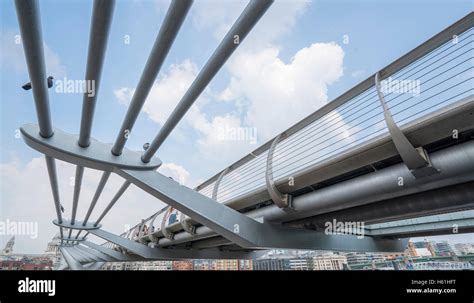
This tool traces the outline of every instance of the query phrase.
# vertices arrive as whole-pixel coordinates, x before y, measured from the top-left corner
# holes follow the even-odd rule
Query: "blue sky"
[[[162,170],[190,186],[195,186],[281,131],[290,126],[473,10],[472,1],[419,1],[277,1],[216,77],[192,110],[160,149],[158,156],[168,165]],[[125,113],[127,102],[137,83],[170,1],[117,1],[107,51],[93,128],[93,137],[104,142],[113,142]],[[156,83],[126,147],[138,150],[156,134],[163,120],[218,44],[226,30],[237,17],[247,1],[224,1],[196,0],[162,68]],[[23,188],[47,187],[41,174],[42,165],[40,155],[26,146],[15,134],[20,125],[36,121],[31,91],[23,91],[20,86],[29,81],[21,44],[15,44],[15,37],[19,32],[13,1],[1,1],[1,49],[2,53],[0,91],[1,138],[0,159],[3,171],[14,172]],[[72,1],[40,0],[43,35],[46,47],[47,73],[58,79],[82,79],[85,73],[92,1]],[[50,99],[54,126],[71,133],[77,133],[79,128],[82,94],[62,94],[50,89]],[[291,77],[299,91],[283,94],[279,87],[258,87],[247,93],[248,82],[239,76],[245,72],[246,65],[260,69],[284,77]],[[258,145],[240,141],[231,146],[215,140],[215,128],[224,125],[258,128]],[[133,191],[136,195],[116,213],[131,210],[130,219],[107,222],[117,230],[126,223],[132,224],[159,207]],[[19,214],[23,207],[11,193],[3,191],[0,209],[5,214],[25,219],[34,217]],[[40,208],[47,222],[54,216],[48,188],[44,188],[37,197],[46,201],[28,204],[32,209]],[[26,241],[18,240],[23,250],[41,251],[54,231],[41,222],[45,234],[34,248],[29,247]],[[331,64],[327,66],[316,60],[303,71],[294,58],[319,55]],[[268,120],[255,118],[264,116],[262,101],[257,97],[269,93],[275,98]],[[65,179],[73,175],[72,165],[60,164],[65,166]],[[69,205],[72,195],[66,183],[65,205]],[[96,175],[90,171],[92,192]],[[139,210],[132,206],[133,200],[139,200]],[[348,44],[342,43],[345,35],[350,39]],[[321,79],[313,83],[305,80],[309,78]],[[126,36],[130,37],[130,44],[123,43]],[[287,100],[301,100],[288,105]],[[87,192],[82,196],[87,204]],[[307,104],[313,97],[315,103]]]

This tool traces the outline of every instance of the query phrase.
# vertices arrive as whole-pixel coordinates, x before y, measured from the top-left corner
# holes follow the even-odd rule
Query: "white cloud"
[[[159,169],[160,172],[165,175],[172,178],[176,181],[183,185],[185,185],[191,187],[189,183],[190,179],[189,180],[190,175],[188,171],[183,167],[177,164],[173,163],[164,163]]]
[[[316,43],[298,51],[287,65],[279,56],[279,49],[275,47],[265,48],[257,52],[243,52],[236,56],[230,63],[228,67],[231,77],[230,85],[225,90],[221,96],[228,98],[244,100],[248,107],[245,121],[248,125],[257,127],[260,138],[264,141],[277,134],[316,110],[327,102],[327,87],[342,76],[343,70],[342,66],[344,55],[342,48],[334,43]]]
[[[167,72],[161,74],[153,86],[143,107],[143,111],[147,114],[150,119],[162,125],[169,116],[174,108],[191,84],[198,72],[196,65],[189,60],[186,60],[179,64],[173,64]],[[118,89],[114,90],[114,94],[121,104],[128,105],[136,88],[123,87]]]
[[[0,221],[38,222],[38,238],[32,239],[28,236],[16,236],[15,251],[23,253],[41,253],[46,247],[46,243],[57,233],[58,228],[52,224],[52,220],[56,218],[56,214],[46,167],[44,157],[37,157],[22,166],[16,161],[0,164],[0,176],[1,204]],[[129,226],[136,224],[143,218],[147,217],[163,207],[163,203],[133,185],[131,185],[102,222],[105,230],[120,234]],[[65,209],[64,217],[69,218],[71,213],[73,192],[73,181],[75,166],[61,161],[56,161],[61,201]],[[77,216],[77,220],[83,220],[95,191],[101,175],[100,171],[85,169]],[[112,174],[90,219],[95,220],[110,201],[123,182],[122,178]],[[1,242],[7,241],[10,235],[0,236]],[[186,176],[185,171],[180,171],[181,175]]]
[[[295,23],[297,18],[302,15],[311,1],[305,0],[276,0],[270,7],[246,39],[251,40],[245,43],[246,47],[250,47],[254,48],[271,43],[276,39],[289,32]],[[248,3],[248,1],[230,1],[212,0],[210,1],[204,1],[196,2],[192,11],[192,19],[194,24],[199,28],[205,30],[210,30],[215,39],[220,41],[236,20]]]
[[[23,47],[19,33],[12,30],[0,30],[0,45],[2,53],[0,57],[0,65],[3,69],[10,68],[19,73],[27,73],[27,67]],[[47,74],[57,78],[66,77],[66,67],[62,63],[59,56],[45,43],[44,46],[44,51],[46,70]]]

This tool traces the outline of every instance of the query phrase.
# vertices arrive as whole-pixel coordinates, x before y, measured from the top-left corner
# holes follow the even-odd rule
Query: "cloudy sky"
[[[165,162],[160,171],[191,187],[196,185],[333,99],[359,82],[470,12],[472,8],[472,1],[318,1],[289,0],[276,2],[233,55],[161,148],[158,156]],[[36,121],[31,91],[22,91],[21,86],[29,81],[22,46],[18,41],[19,30],[13,1],[1,1],[1,51],[0,112],[1,116],[0,177],[1,187],[0,220],[38,222],[39,233],[36,239],[17,235],[15,250],[19,252],[43,252],[47,242],[57,231],[51,222],[55,215],[44,159],[39,153],[27,147],[18,135],[18,128],[23,124]],[[129,149],[140,150],[145,142],[150,142],[224,35],[246,5],[247,1],[202,0],[195,2],[165,62],[135,126],[127,145]],[[113,143],[170,1],[117,1],[105,62],[93,128],[93,138]],[[58,79],[80,79],[84,78],[93,1],[67,1],[45,0],[40,2],[47,73]],[[163,204],[132,186],[124,195],[103,223],[108,231],[120,232],[161,208]],[[54,126],[70,133],[79,133],[82,94],[59,93],[52,88],[49,92]],[[57,162],[61,200],[68,213],[72,204],[74,166],[63,162]],[[231,144],[218,139],[217,130],[224,127],[249,127],[257,129],[257,141],[236,141]],[[86,169],[79,205],[78,217],[83,217],[100,177],[100,172]],[[101,197],[95,215],[108,203],[122,182],[119,177],[113,176]],[[0,247],[8,240],[8,235],[0,235]]]

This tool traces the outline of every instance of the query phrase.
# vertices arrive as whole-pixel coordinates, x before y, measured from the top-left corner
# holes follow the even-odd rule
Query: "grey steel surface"
[[[392,251],[403,250],[399,242],[392,240],[359,239],[353,236],[327,235],[323,233],[300,229],[293,229],[269,224],[265,222],[261,223],[224,205],[216,203],[211,199],[200,194],[191,189],[182,186],[177,182],[166,177],[157,172],[149,171],[135,171],[125,170],[117,173],[137,186],[173,207],[179,210],[236,244],[244,248],[283,248],[332,250],[379,251],[383,250]],[[90,232],[97,235],[97,230]]]
[[[284,194],[279,191],[275,185],[273,173],[273,163],[274,153],[276,146],[283,136],[284,135],[280,135],[275,138],[270,147],[268,153],[267,157],[265,174],[266,188],[272,200],[278,207],[283,209],[292,208],[292,196],[288,194]]]
[[[174,249],[170,249],[152,248],[147,246],[124,238],[105,231],[100,229],[91,231],[91,233],[110,242],[114,243],[126,249],[127,250],[147,259],[165,260],[186,259],[250,259],[260,255],[258,252],[244,251],[229,251],[214,249],[216,250],[196,250]]]
[[[61,250],[72,269],[97,269],[102,261],[119,260],[214,258],[238,259],[255,257],[258,253],[250,251],[268,248],[314,249],[352,251],[400,251],[405,248],[406,240],[385,239],[378,236],[401,237],[418,233],[447,232],[449,223],[458,222],[464,231],[472,229],[474,218],[456,218],[449,220],[428,222],[418,219],[398,224],[371,226],[370,233],[377,236],[360,238],[354,235],[328,235],[318,231],[279,225],[274,223],[305,224],[323,214],[347,211],[345,215],[368,205],[398,201],[408,208],[406,215],[423,214],[421,207],[428,203],[422,199],[414,208],[410,199],[425,192],[424,198],[433,197],[435,190],[453,204],[437,203],[428,207],[424,213],[431,211],[451,211],[457,207],[470,207],[471,202],[460,194],[451,194],[452,189],[474,182],[474,141],[472,140],[426,154],[420,154],[413,146],[422,147],[448,137],[453,129],[463,132],[474,130],[474,98],[472,91],[448,105],[403,125],[402,129],[398,128],[379,88],[378,92],[390,134],[383,134],[335,155],[321,163],[309,164],[294,173],[295,187],[290,187],[283,176],[274,179],[272,163],[276,146],[282,135],[290,136],[373,86],[373,75],[363,82],[201,185],[198,190],[214,182],[211,198],[185,187],[154,171],[162,162],[153,156],[215,75],[272,3],[272,0],[252,0],[229,31],[143,155],[124,149],[126,138],[123,132],[131,130],[192,2],[188,0],[173,1],[163,23],[114,146],[98,142],[90,138],[97,91],[94,97],[84,96],[80,133],[78,137],[53,129],[50,116],[38,5],[35,0],[15,1],[34,96],[39,126],[25,125],[21,130],[26,143],[31,147],[45,154],[57,215],[53,223],[60,227],[62,245]],[[190,217],[180,217],[184,220],[167,227],[164,216],[161,229],[152,235],[144,233],[145,221],[136,226],[140,236],[137,242],[127,239],[131,231],[122,237],[103,231],[98,224],[132,183]],[[249,160],[267,151],[266,185],[228,200],[225,205],[216,203],[221,180]],[[100,82],[101,73],[114,2],[95,0],[92,19],[86,79]],[[439,47],[455,35],[465,32],[474,26],[474,12],[470,14],[380,71],[380,78],[387,78]],[[277,207],[286,205],[282,193],[289,193],[398,155],[399,151],[404,163],[397,164],[316,190],[293,198],[291,213]],[[71,221],[62,219],[54,157],[77,165]],[[84,167],[103,170],[104,172],[84,221],[75,221]],[[87,222],[112,171],[127,180],[94,224]],[[82,230],[109,241],[107,247],[93,244],[79,237]],[[419,167],[431,165],[440,172],[417,180]],[[373,208],[369,214],[374,221],[388,216],[389,208]],[[277,205],[262,206],[242,214],[238,210],[264,202],[271,198]],[[184,249],[178,246],[191,241],[195,242]],[[72,230],[80,230],[75,239],[71,237]],[[404,215],[393,211],[392,219]],[[70,232],[66,239],[63,232],[64,227]],[[79,241],[92,249],[80,247]],[[152,223],[157,218],[156,214],[151,217]],[[376,87],[380,88],[376,74]],[[401,177],[404,185],[398,185]],[[464,188],[463,194],[470,192]]]
[[[367,205],[389,199],[401,197],[415,193],[420,193],[434,189],[474,181],[474,141],[471,141],[438,151],[429,156],[440,169],[441,173],[426,178],[416,179],[402,163],[325,188],[303,195],[294,198],[293,204],[295,212],[287,212],[274,205],[266,206],[244,213],[250,218],[263,218],[267,221],[284,222],[313,217],[313,216],[362,205]],[[217,235],[207,228],[212,226],[203,223],[206,227],[197,227],[195,236],[184,233],[175,233],[174,240],[159,239],[158,245],[162,246],[191,241]],[[398,177],[404,178],[404,186],[398,186]],[[201,223],[195,215],[190,215],[195,221]],[[437,207],[433,202],[432,208]]]
[[[74,185],[73,204],[72,209],[71,224],[75,225],[74,224],[76,217],[76,216],[78,205],[82,180],[84,171],[84,167],[80,166],[76,166],[76,171],[74,181]]]
[[[91,242],[89,241],[85,241],[81,244],[83,244],[95,250],[111,257],[118,261],[132,261],[137,260],[137,258],[129,255],[125,254],[119,252],[105,247]]]
[[[126,190],[129,186],[131,183],[127,181],[125,181],[104,210],[94,224],[94,226],[98,226],[98,225],[102,220],[105,216],[115,204]]]
[[[92,223],[88,223],[84,225],[82,221],[76,221],[73,223],[69,220],[64,220],[60,224],[57,220],[53,220],[53,224],[61,227],[70,229],[71,230],[86,230],[88,231],[101,228],[101,224],[96,225]]]
[[[111,172],[104,172],[102,175],[97,188],[94,195],[89,208],[87,212],[86,216],[83,222],[84,226],[88,221],[93,210],[107,182],[107,181],[110,176]]]
[[[454,213],[431,216],[410,219],[378,224],[370,225],[366,227],[366,234],[370,236],[400,236],[409,237],[418,234],[433,234],[437,232],[444,234],[451,234],[451,235],[464,232],[474,232],[474,210],[469,211]]]
[[[420,152],[416,149],[399,128],[395,122],[382,92],[379,77],[379,73],[375,73],[375,85],[378,97],[383,109],[384,116],[391,138],[393,141],[395,146],[403,161],[414,175],[416,177],[428,176],[437,173],[437,169],[432,167],[428,159],[424,158]],[[419,171],[419,173],[415,172]]]
[[[418,192],[426,191],[432,189],[467,182],[474,180],[474,141],[473,140],[429,154],[434,167],[439,169],[441,173],[424,178],[416,179],[403,163],[397,164],[381,170],[352,179],[294,198],[293,205],[295,212],[287,213],[275,206],[267,206],[248,213],[248,215],[264,218],[269,221],[288,221],[367,204]],[[403,178],[403,186],[399,186],[399,178]]]
[[[63,255],[70,269],[75,270],[81,270],[82,268],[81,264],[72,257],[65,247],[60,247],[61,254]]]
[[[92,126],[97,98],[100,86],[101,77],[103,64],[105,56],[110,29],[113,16],[113,12],[115,4],[115,0],[94,0],[93,9],[89,40],[89,45],[87,61],[87,66],[85,78],[86,81],[94,81],[94,94],[84,93],[82,110],[80,131],[78,143],[81,147],[85,147],[89,146]]]
[[[15,3],[24,51],[27,64],[29,77],[31,82],[39,128],[39,132],[42,137],[47,138],[51,137],[53,133],[51,118],[48,92],[45,68],[42,31],[38,2],[35,0],[16,0]]]
[[[129,168],[140,170],[153,170],[159,167],[162,163],[159,159],[155,157],[148,163],[143,163],[140,159],[140,153],[126,149],[125,148],[121,156],[115,156],[110,153],[110,144],[102,143],[91,138],[90,145],[86,148],[80,147],[77,143],[78,136],[68,134],[56,128],[55,133],[51,138],[43,138],[38,133],[38,126],[31,124],[21,126],[20,130],[26,143],[32,148],[52,157],[58,159],[81,166],[106,171],[113,171],[115,167]]]
[[[291,226],[300,227],[305,225],[323,228],[325,223],[334,219],[341,222],[350,221],[355,221],[364,222],[367,224],[379,223],[412,218],[420,216],[432,215],[474,209],[474,181],[463,183],[405,196],[399,197],[365,205],[328,213],[298,220],[287,223]]]

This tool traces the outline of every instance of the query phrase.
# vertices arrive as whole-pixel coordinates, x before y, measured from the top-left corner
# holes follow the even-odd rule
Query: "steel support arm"
[[[193,2],[192,0],[174,0],[171,3],[167,13],[154,44],[136,89],[134,93],[122,125],[111,152],[116,155],[120,155],[124,147],[130,133],[152,87],[156,78],[167,55],[191,6]]]
[[[113,262],[117,260],[116,259],[109,256],[100,252],[86,247],[81,245],[76,245],[75,248],[84,252],[99,259],[99,261]]]
[[[81,270],[83,269],[81,264],[64,248],[66,247],[61,247],[59,248],[61,252],[61,253],[66,261],[70,269],[75,270]]]
[[[81,120],[80,133],[78,143],[81,147],[88,147],[90,143],[90,138],[97,97],[100,85],[102,71],[112,19],[115,4],[115,0],[95,0],[94,2],[92,18],[89,39],[89,45],[87,61],[87,66],[85,78],[86,81],[93,81],[94,85],[94,90],[92,94],[89,92],[84,93]]]
[[[439,172],[432,166],[427,153],[422,147],[418,148],[415,148],[400,129],[395,122],[389,109],[380,85],[379,77],[379,73],[376,73],[375,78],[375,85],[379,100],[383,108],[383,111],[386,124],[394,144],[400,156],[413,175],[418,178],[432,175]]]
[[[83,241],[85,242],[81,243],[97,251],[109,256],[115,260],[118,261],[137,261],[137,257],[133,257],[129,255],[124,254],[106,247],[87,241]],[[138,260],[145,260],[141,257],[138,257]]]
[[[106,231],[99,229],[90,231],[90,233],[115,244],[146,259],[155,260],[195,259],[252,259],[260,255],[258,252],[236,251],[225,251],[217,249],[199,250],[178,249],[174,249],[152,248],[140,243],[132,241]]]

